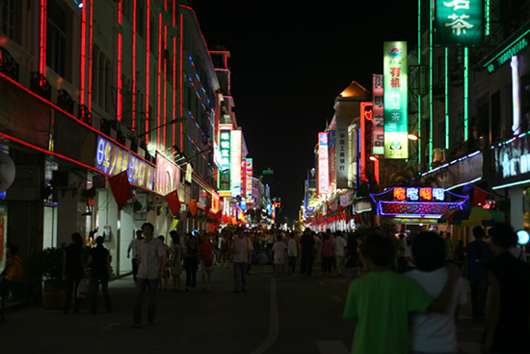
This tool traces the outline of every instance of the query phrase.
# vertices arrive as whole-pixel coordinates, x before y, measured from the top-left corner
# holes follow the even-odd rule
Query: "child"
[[[277,238],[277,242],[272,246],[272,250],[274,253],[274,268],[275,276],[278,277],[278,268],[281,264],[282,268],[282,275],[285,275],[285,262],[287,246],[282,240],[282,236],[278,234]]]
[[[343,317],[357,319],[352,352],[358,354],[385,354],[389,353],[398,354],[409,354],[408,324],[410,313],[431,310],[443,312],[447,306],[457,277],[457,272],[451,272],[451,276],[439,298],[435,300],[420,287],[416,282],[411,279],[390,271],[389,268],[394,258],[395,247],[390,238],[375,234],[367,237],[361,246],[361,259],[368,273],[351,283]]]
[[[412,316],[411,335],[411,352],[432,353],[458,353],[455,323],[455,318],[458,313],[458,306],[467,303],[467,295],[464,280],[458,276],[449,305],[444,313],[428,312],[424,314],[419,313]],[[436,297],[440,294],[449,277],[449,271],[443,266],[447,255],[443,239],[433,232],[424,232],[416,236],[412,244],[412,251],[416,266],[414,270],[405,273],[406,276],[416,281],[429,295]]]

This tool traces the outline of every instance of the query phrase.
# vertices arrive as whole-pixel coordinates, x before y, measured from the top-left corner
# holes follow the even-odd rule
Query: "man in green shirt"
[[[367,237],[361,246],[361,259],[368,273],[364,276],[353,281],[350,287],[343,318],[357,319],[352,351],[356,354],[409,354],[409,338],[408,331],[409,315],[414,312],[425,312],[429,310],[444,312],[449,302],[454,284],[458,276],[458,271],[453,270],[439,298],[435,300],[423,290],[419,284],[409,278],[388,270],[394,257],[395,250],[391,240],[380,235],[372,235]]]

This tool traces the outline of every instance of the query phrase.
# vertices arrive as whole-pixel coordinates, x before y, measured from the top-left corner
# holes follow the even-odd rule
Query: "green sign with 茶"
[[[435,0],[435,16],[434,20],[435,38],[436,45],[455,45],[470,46],[482,44],[484,35],[484,0]]]

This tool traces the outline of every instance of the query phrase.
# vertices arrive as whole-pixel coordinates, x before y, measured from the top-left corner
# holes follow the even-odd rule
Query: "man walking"
[[[147,320],[149,324],[153,324],[155,319],[156,311],[156,304],[155,304],[158,279],[162,274],[166,260],[166,252],[162,243],[158,239],[153,237],[154,229],[152,223],[143,223],[142,229],[145,239],[138,241],[136,246],[138,262],[138,271],[133,311],[133,328],[140,328],[142,320],[142,300],[146,286],[149,292],[149,303]]]
[[[240,292],[247,293],[246,287],[247,283],[246,278],[247,265],[250,264],[252,255],[253,246],[249,239],[245,237],[244,230],[242,227],[238,227],[236,231],[237,236],[233,242],[233,248],[234,284],[235,286],[234,293],[238,293]]]
[[[307,270],[307,276],[311,276],[314,258],[314,250],[316,242],[312,235],[312,231],[308,228],[306,228],[303,235],[300,240],[300,251],[302,255],[301,262],[300,273],[303,277]]]
[[[335,237],[332,242],[333,242],[334,256],[335,264],[337,271],[337,275],[340,276],[342,275],[342,262],[344,255],[344,249],[347,245],[346,241],[345,241],[341,232],[339,231],[340,232],[336,232]]]
[[[288,266],[288,274],[294,276],[295,274],[296,263],[298,256],[298,250],[299,244],[295,237],[294,233],[290,233],[289,235],[289,239],[287,243],[288,251],[288,257],[289,261]]]
[[[483,240],[485,234],[484,229],[480,226],[478,226],[472,229],[475,240],[467,245],[465,255],[468,265],[468,278],[471,290],[472,313],[472,317],[483,321],[485,317],[486,298],[488,290],[488,279],[486,269],[486,267],[493,255],[492,251],[489,244]]]
[[[130,258],[130,253],[132,249],[132,273],[135,284],[137,280],[138,266],[136,251],[136,246],[138,241],[142,239],[142,230],[137,230],[136,233],[136,238],[132,239],[130,243],[129,244],[127,254],[127,258]]]

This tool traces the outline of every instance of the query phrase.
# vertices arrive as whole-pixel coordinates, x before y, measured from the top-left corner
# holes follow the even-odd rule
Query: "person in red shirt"
[[[203,291],[206,292],[210,292],[211,276],[214,269],[213,264],[213,257],[214,243],[210,241],[210,236],[207,232],[203,237],[203,242],[199,246],[201,263]],[[206,284],[206,274],[208,279]]]

